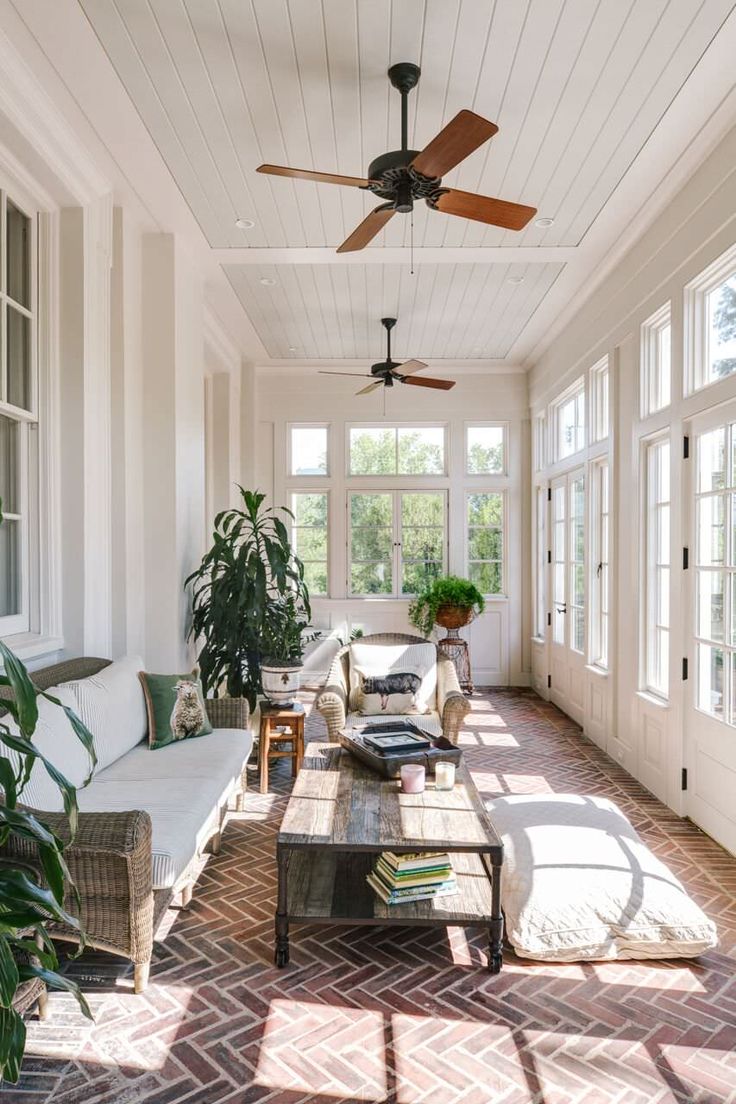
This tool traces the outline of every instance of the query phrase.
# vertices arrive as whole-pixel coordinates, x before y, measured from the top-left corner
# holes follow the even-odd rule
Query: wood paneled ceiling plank
[[[498,323],[497,304],[513,266],[500,264],[486,267],[480,265],[476,266],[475,281],[476,287],[471,289],[475,302],[475,308],[470,316],[458,321],[457,330],[457,342],[464,355],[473,355],[468,351],[484,346],[488,340],[488,333],[492,331]]]

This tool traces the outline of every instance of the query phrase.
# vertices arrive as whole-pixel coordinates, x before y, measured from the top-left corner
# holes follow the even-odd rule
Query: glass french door
[[[692,451],[689,500],[691,516],[691,555],[688,660],[689,664],[685,716],[685,763],[689,772],[686,794],[687,815],[727,848],[736,854],[736,402],[693,419],[689,427]]]
[[[579,723],[583,723],[584,701],[585,630],[586,616],[585,544],[585,483],[583,469],[578,469],[553,481],[551,485],[551,606],[550,699]]]

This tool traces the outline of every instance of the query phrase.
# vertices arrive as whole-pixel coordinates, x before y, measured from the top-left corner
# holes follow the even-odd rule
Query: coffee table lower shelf
[[[503,922],[500,911],[499,892],[494,893],[493,878],[481,854],[473,852],[458,852],[451,855],[459,892],[450,896],[390,906],[383,903],[366,882],[366,876],[374,866],[378,852],[364,851],[359,852],[279,847],[279,907],[276,917],[276,965],[285,966],[289,960],[289,924],[318,924],[486,927],[489,934],[489,968],[493,974],[501,970]]]

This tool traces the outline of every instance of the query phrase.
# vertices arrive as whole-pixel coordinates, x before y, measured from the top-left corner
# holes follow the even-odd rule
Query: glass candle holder
[[[410,794],[418,794],[424,792],[425,788],[425,766],[418,764],[403,764],[400,769],[401,787],[402,792]]]
[[[455,763],[445,761],[435,763],[435,790],[453,790],[455,782]]]

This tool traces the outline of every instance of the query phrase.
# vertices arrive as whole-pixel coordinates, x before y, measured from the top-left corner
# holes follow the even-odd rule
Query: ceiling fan
[[[441,186],[442,177],[493,136],[499,130],[496,125],[469,110],[461,110],[422,151],[408,150],[408,94],[417,84],[421,71],[416,64],[405,62],[392,65],[387,72],[391,83],[401,93],[401,149],[385,153],[372,161],[366,178],[362,178],[263,164],[256,171],[269,174],[367,189],[387,201],[373,210],[338,248],[338,253],[363,249],[395,214],[412,212],[414,200],[424,199],[431,209],[511,230],[521,230],[536,213],[536,208]]]
[[[432,378],[417,378],[414,374],[428,367],[423,361],[413,359],[403,363],[393,361],[391,357],[391,331],[397,320],[393,318],[382,318],[381,321],[386,330],[387,338],[387,350],[386,361],[372,364],[370,374],[347,373],[324,370],[320,370],[319,374],[327,374],[345,376],[353,378],[371,378],[372,382],[358,391],[356,395],[367,394],[382,386],[393,387],[395,381],[411,385],[447,390],[455,386],[455,381]]]

